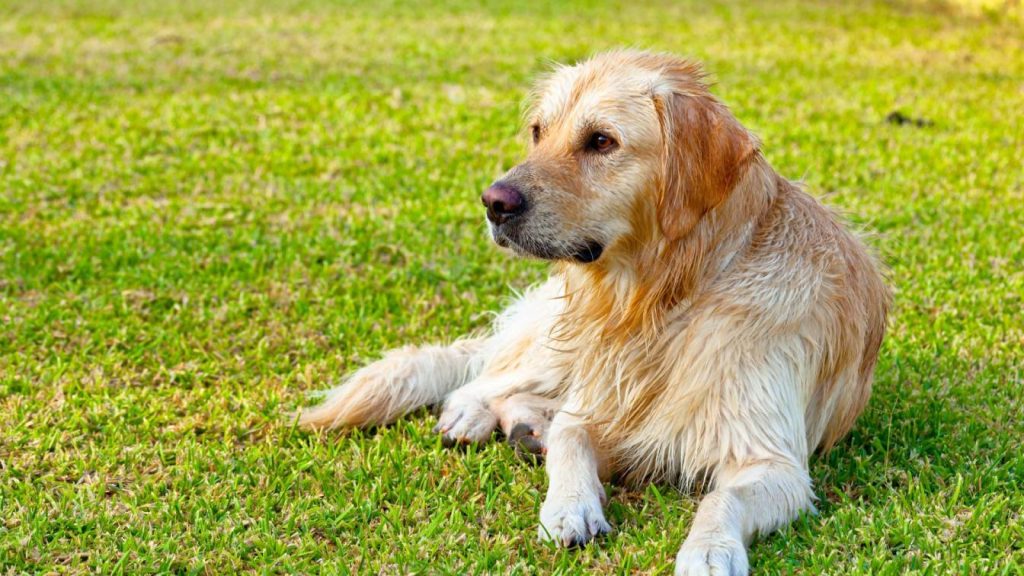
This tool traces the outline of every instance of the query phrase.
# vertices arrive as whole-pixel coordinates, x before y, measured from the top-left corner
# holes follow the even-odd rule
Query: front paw
[[[603,514],[600,499],[596,497],[555,498],[549,494],[541,508],[539,533],[541,540],[551,540],[565,547],[578,547],[586,544],[598,536],[609,533],[611,529]]]
[[[749,568],[746,548],[740,540],[731,536],[719,533],[715,533],[692,537],[688,537],[682,546],[676,558],[675,576],[704,576],[711,575],[734,576],[746,576],[749,572]]]
[[[446,447],[452,447],[458,444],[463,444],[483,442],[489,439],[497,426],[498,419],[483,401],[473,396],[453,394],[446,402],[434,431],[442,434],[442,444]]]

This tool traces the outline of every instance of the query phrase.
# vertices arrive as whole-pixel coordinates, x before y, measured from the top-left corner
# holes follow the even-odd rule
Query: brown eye
[[[592,135],[588,143],[588,148],[594,151],[602,153],[608,152],[615,147],[616,143],[612,138],[602,133],[597,132]]]
[[[531,127],[532,139],[535,144],[539,142],[540,138],[541,132],[539,125],[532,125]]]

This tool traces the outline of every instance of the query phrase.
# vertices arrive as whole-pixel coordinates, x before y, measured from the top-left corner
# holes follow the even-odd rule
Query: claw
[[[537,436],[537,432],[527,424],[520,423],[513,427],[509,435],[508,442],[514,448],[517,455],[524,460],[532,464],[539,464],[546,452],[546,448]]]
[[[576,537],[568,539],[563,542],[564,546],[569,549],[577,549],[585,547],[592,539],[581,536]]]
[[[527,424],[523,423],[519,423],[514,426],[509,434],[508,441],[510,444],[514,445],[522,438],[526,436],[532,436],[535,434],[533,429]]]

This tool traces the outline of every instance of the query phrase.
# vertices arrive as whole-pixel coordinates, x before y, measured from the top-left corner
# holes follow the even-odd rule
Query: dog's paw
[[[526,423],[518,423],[512,427],[512,429],[508,436],[508,443],[512,446],[519,457],[528,462],[534,464],[538,464],[544,460],[547,450],[544,440],[545,430],[536,428]]]
[[[446,447],[452,447],[458,444],[463,444],[484,442],[490,438],[498,423],[497,418],[481,399],[472,396],[453,394],[446,402],[437,424],[434,428],[435,432],[442,434],[442,444]]]
[[[689,536],[682,546],[676,558],[675,576],[746,576],[749,572],[749,568],[746,548],[740,540],[723,534],[716,534],[694,538]]]
[[[541,507],[539,534],[541,540],[550,540],[566,547],[582,547],[595,538],[610,532],[611,527],[605,519],[599,497],[585,498],[553,499],[550,495]]]
[[[520,457],[531,463],[538,463],[543,460],[547,450],[545,440],[554,414],[561,405],[561,401],[529,393],[519,393],[491,405],[498,417],[501,428],[506,435],[509,443]]]

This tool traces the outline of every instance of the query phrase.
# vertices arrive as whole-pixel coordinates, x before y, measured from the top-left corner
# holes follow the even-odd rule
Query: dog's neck
[[[642,341],[655,337],[666,320],[679,314],[747,248],[761,216],[769,209],[781,180],[762,157],[758,156],[752,160],[740,182],[723,203],[702,217],[688,235],[676,240],[669,240],[654,226],[648,226],[649,233],[634,245],[608,251],[601,260],[587,265],[563,264],[562,273],[565,279],[567,304],[566,324],[588,337],[623,339],[639,337]]]

